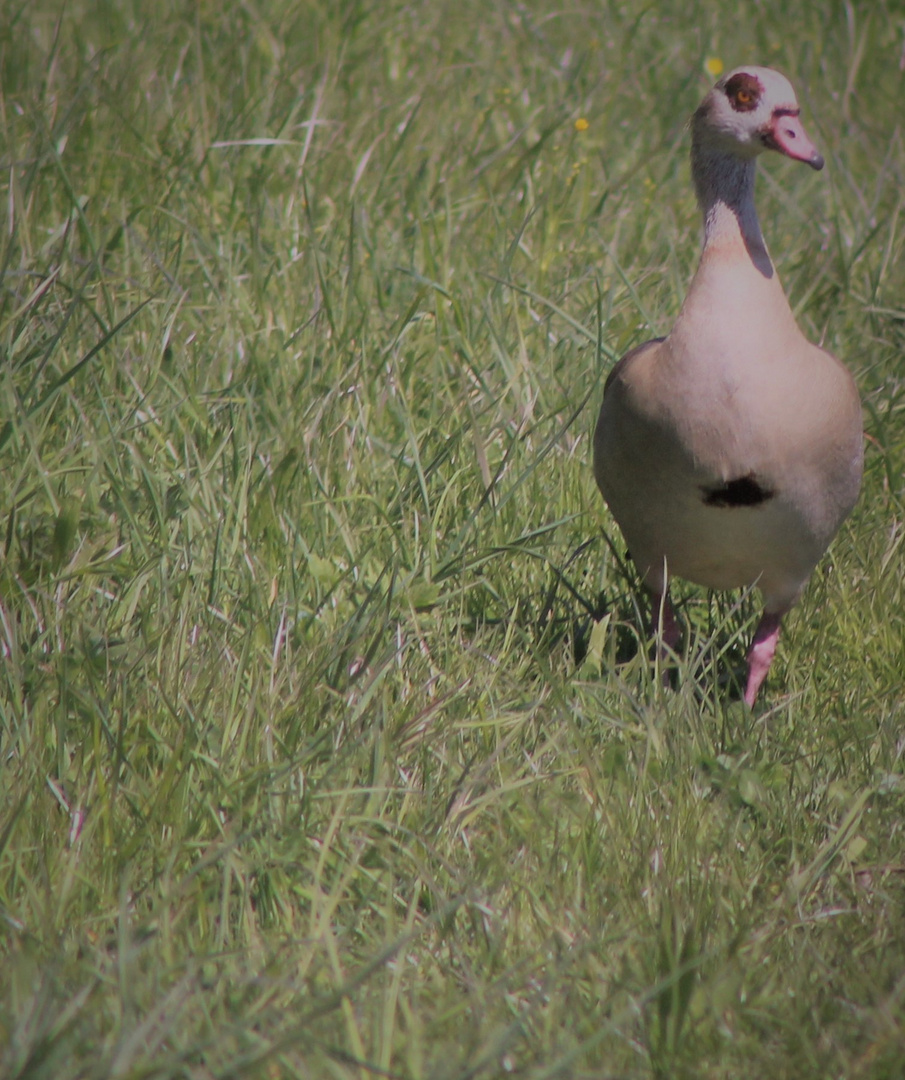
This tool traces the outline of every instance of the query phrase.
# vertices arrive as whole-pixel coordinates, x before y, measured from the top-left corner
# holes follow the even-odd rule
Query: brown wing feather
[[[618,377],[628,363],[636,356],[650,347],[663,342],[666,337],[657,337],[640,344],[633,348],[618,361],[609,372],[604,385],[604,397],[614,380]]]

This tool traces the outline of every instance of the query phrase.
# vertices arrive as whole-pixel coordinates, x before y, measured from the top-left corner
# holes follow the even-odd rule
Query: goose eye
[[[756,109],[762,97],[763,87],[756,77],[747,72],[738,72],[725,83],[724,90],[733,109],[738,112],[748,112]]]

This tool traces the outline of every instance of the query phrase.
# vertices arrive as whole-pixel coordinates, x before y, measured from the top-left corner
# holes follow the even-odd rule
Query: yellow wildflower
[[[703,63],[706,71],[711,77],[716,78],[723,72],[724,68],[723,62],[719,57],[713,56],[708,56]]]
[[[582,132],[586,131],[589,127],[589,123],[587,119],[583,117],[577,118],[574,123],[574,127],[577,132]]]

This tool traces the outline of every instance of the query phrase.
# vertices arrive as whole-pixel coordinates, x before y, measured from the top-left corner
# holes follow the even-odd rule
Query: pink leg
[[[759,690],[768,672],[775,653],[780,631],[782,615],[764,612],[755,632],[748,654],[748,676],[744,699],[748,707],[753,707]]]
[[[653,594],[652,613],[652,632],[656,635],[660,635],[662,629],[662,644],[673,650],[677,649],[681,639],[681,629],[667,592],[660,594]]]
[[[652,612],[651,627],[653,635],[657,638],[657,655],[660,662],[663,666],[661,675],[663,687],[670,688],[670,677],[669,672],[665,665],[669,658],[668,651],[676,651],[681,641],[681,629],[667,592],[660,594],[656,593],[652,595]]]

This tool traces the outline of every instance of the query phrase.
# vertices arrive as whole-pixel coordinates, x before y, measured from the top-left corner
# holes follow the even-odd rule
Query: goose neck
[[[704,250],[728,246],[743,246],[755,267],[766,277],[772,277],[774,272],[758,220],[754,198],[756,158],[745,158],[696,143],[692,147],[692,174],[704,221]]]

